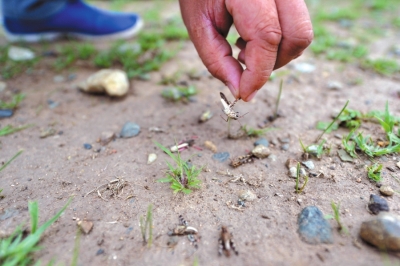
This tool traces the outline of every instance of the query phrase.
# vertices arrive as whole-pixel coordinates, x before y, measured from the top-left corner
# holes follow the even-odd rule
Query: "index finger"
[[[242,0],[232,0],[227,3],[228,10],[232,14],[236,28],[243,40],[247,42],[245,50],[245,60],[246,68],[242,74],[239,87],[239,95],[245,101],[249,101],[255,95],[256,91],[262,87],[267,81],[274,67],[277,57],[278,48],[282,35],[276,6],[274,0],[255,0],[247,2],[244,6]]]

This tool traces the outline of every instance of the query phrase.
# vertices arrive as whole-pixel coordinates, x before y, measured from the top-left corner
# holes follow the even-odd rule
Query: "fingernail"
[[[253,99],[257,93],[258,91],[257,90],[255,91],[248,96],[245,101],[247,102]]]
[[[226,85],[229,89],[231,92],[235,97],[236,99],[238,96],[238,91],[231,83],[227,82]]]

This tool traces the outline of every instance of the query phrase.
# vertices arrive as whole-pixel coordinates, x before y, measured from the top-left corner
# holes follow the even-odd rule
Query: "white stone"
[[[32,51],[28,49],[20,47],[15,46],[11,46],[8,50],[8,57],[13,60],[16,61],[24,61],[31,60],[35,58],[35,53]]]
[[[121,70],[113,69],[104,69],[99,71],[87,78],[88,79],[77,86],[83,91],[90,93],[106,93],[111,96],[115,96],[120,97],[126,95],[129,89],[129,81],[127,76],[125,72]]]

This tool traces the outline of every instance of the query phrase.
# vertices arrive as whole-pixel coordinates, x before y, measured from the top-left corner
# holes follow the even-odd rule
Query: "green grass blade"
[[[349,100],[348,100],[337,116],[336,116],[330,124],[319,136],[316,141],[318,143],[321,138],[330,128],[338,119],[339,117],[343,112],[346,108],[349,102]]]
[[[31,234],[33,234],[36,232],[38,223],[38,216],[39,218],[38,211],[38,205],[36,201],[34,202],[30,202],[28,203],[28,207],[31,219]]]
[[[4,169],[15,159],[23,152],[23,150],[19,150],[21,151],[17,152],[17,154],[16,154],[8,161],[1,167],[0,168],[0,172]]]

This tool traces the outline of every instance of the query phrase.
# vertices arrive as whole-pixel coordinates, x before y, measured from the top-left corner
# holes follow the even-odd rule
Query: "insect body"
[[[232,160],[230,164],[233,168],[239,167],[239,166],[247,163],[251,163],[255,160],[253,160],[253,155],[251,154],[246,154],[248,155],[240,156]]]
[[[224,108],[223,111],[226,115],[227,116],[227,120],[226,121],[230,118],[236,120],[240,118],[239,113],[240,112],[235,112],[233,109],[233,107],[238,100],[239,99],[235,99],[235,101],[231,103],[227,100],[226,96],[221,92],[220,91],[221,102]]]
[[[224,226],[221,227],[221,232],[219,240],[219,255],[222,255],[222,251],[228,257],[230,256],[230,252],[231,250],[237,255],[238,255],[238,251],[236,251],[236,249],[232,238],[233,238],[232,234],[228,232],[227,228]]]

